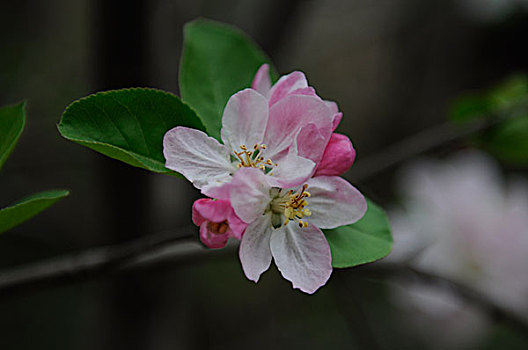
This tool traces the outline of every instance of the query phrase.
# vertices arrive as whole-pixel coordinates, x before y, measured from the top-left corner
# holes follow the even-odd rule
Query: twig
[[[13,268],[0,274],[0,295],[4,296],[32,291],[39,287],[48,286],[55,286],[79,280],[84,280],[112,273],[118,273],[145,268],[150,268],[163,263],[179,263],[193,261],[198,258],[211,257],[226,254],[233,254],[237,247],[237,243],[232,242],[225,248],[221,250],[213,250],[207,249],[193,239],[179,237],[173,232],[166,232],[135,240],[127,244],[97,248],[61,257]],[[414,268],[408,265],[383,263],[384,264],[367,264],[353,269],[336,271],[336,273],[358,274],[372,278],[401,277],[409,279],[417,277],[426,283],[448,285],[461,297],[485,310],[497,320],[503,321],[528,335],[528,320],[512,311],[506,309],[480,293],[467,286],[445,277]]]
[[[498,123],[504,119],[502,116],[495,118],[479,118],[477,120],[458,125],[448,122],[436,127],[422,131],[406,139],[388,147],[381,151],[360,161],[354,168],[351,177],[356,182],[360,182],[372,176],[383,172],[411,158],[424,153],[442,145],[452,142],[488,128]]]
[[[415,281],[417,277],[421,281],[430,284],[443,286],[447,286],[463,299],[471,304],[475,305],[488,314],[496,321],[503,321],[514,328],[518,330],[523,334],[528,334],[528,319],[519,314],[500,305],[488,297],[469,286],[446,277],[413,267],[407,264],[391,263],[384,263],[372,265],[365,265],[358,269],[354,269],[359,273],[371,277],[383,278],[390,277],[396,277]]]
[[[233,249],[221,250],[210,250],[205,248],[193,238],[181,237],[181,232],[168,231],[143,237],[124,244],[95,248],[58,257],[14,267],[0,272],[0,295],[5,295],[35,290],[39,287],[53,286],[78,280],[83,280],[110,273],[131,270],[154,265],[169,260],[176,262],[184,262],[192,259],[218,254],[224,254]],[[189,232],[196,229],[188,227],[184,231]]]

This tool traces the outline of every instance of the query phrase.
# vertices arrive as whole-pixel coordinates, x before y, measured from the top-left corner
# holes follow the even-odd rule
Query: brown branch
[[[225,253],[231,249],[215,251],[207,249],[193,238],[182,237],[182,232],[190,232],[197,229],[189,226],[180,232],[168,231],[143,237],[124,244],[95,248],[68,254],[64,256],[26,264],[6,269],[0,272],[0,296],[31,291],[44,287],[53,286],[96,277],[111,273],[132,270],[155,265],[168,260],[175,262],[185,262],[191,259],[202,258],[206,256],[213,256],[217,253]]]
[[[179,264],[217,256],[225,254],[233,254],[238,246],[235,242],[230,242],[226,248],[219,250],[206,249],[194,239],[182,238],[173,232],[165,232],[138,239],[126,244],[98,248],[21,266],[6,270],[0,273],[0,292],[2,296],[31,292],[41,287],[62,285],[76,281],[99,277],[108,274],[119,273],[146,268],[152,268],[164,263]],[[504,322],[528,335],[528,320],[516,313],[503,307],[470,287],[442,276],[401,264],[379,263],[381,264],[369,264],[346,270],[339,270],[334,273],[341,273],[361,275],[371,278],[381,278],[396,277],[413,280],[417,277],[425,283],[441,285],[447,285],[460,297],[484,310],[496,320]]]
[[[454,291],[456,295],[460,297],[465,301],[476,306],[487,313],[495,321],[501,321],[518,330],[523,334],[528,334],[528,318],[497,303],[492,299],[469,286],[444,276],[440,275],[405,264],[382,262],[384,263],[366,265],[354,270],[363,275],[370,278],[385,278],[390,277],[413,282],[417,279],[425,283],[441,287],[447,287]]]
[[[475,133],[489,128],[504,120],[505,117],[500,116],[493,118],[479,118],[473,121],[458,125],[451,122],[447,122],[436,127],[422,131],[406,139],[396,143],[373,155],[361,160],[354,168],[351,177],[355,182],[359,182],[388,170],[397,165],[411,158],[424,153],[441,146],[469,136]]]

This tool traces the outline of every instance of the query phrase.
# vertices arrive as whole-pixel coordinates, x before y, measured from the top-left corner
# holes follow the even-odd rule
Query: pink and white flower
[[[200,238],[203,243],[210,248],[223,248],[226,244],[229,238],[235,238],[240,240],[247,226],[235,213],[228,200],[214,200],[207,198],[202,198],[194,202],[192,210],[192,219],[195,224],[200,227]]]
[[[323,176],[311,178],[301,187],[289,189],[283,189],[271,186],[263,173],[255,169],[241,169],[235,174],[230,190],[231,203],[236,214],[248,225],[240,245],[239,256],[244,272],[248,279],[257,282],[261,274],[268,269],[273,258],[283,277],[292,282],[293,287],[310,294],[326,283],[332,272],[331,257],[328,243],[321,229],[328,229],[350,224],[361,218],[367,209],[366,201],[359,191],[342,178],[334,176]]]
[[[274,185],[284,187],[294,186],[304,181],[314,173],[316,164],[321,159],[326,145],[330,139],[332,129],[333,111],[317,97],[302,95],[286,96],[270,107],[266,98],[254,89],[245,89],[233,95],[229,100],[223,113],[221,135],[223,144],[201,131],[185,127],[176,127],[166,133],[163,142],[166,167],[182,174],[206,195],[221,199],[228,199],[228,184],[237,170],[246,167],[260,169]],[[315,136],[309,139],[306,135]]]
[[[184,127],[177,127],[167,132],[163,141],[166,167],[182,174],[206,195],[215,199],[200,199],[193,204],[193,222],[200,227],[200,236],[203,243],[212,248],[223,248],[229,238],[241,239],[239,255],[244,272],[249,279],[257,282],[261,274],[268,269],[273,259],[284,277],[292,282],[293,287],[310,294],[325,284],[332,272],[330,247],[321,229],[329,229],[353,223],[362,217],[367,208],[365,198],[346,181],[337,176],[349,169],[355,159],[355,152],[348,137],[333,132],[342,118],[336,103],[322,100],[308,84],[303,72],[294,72],[282,77],[272,87],[269,75],[269,67],[265,64],[257,73],[251,89],[242,90],[230,98],[223,113],[221,134],[222,144],[201,131]]]

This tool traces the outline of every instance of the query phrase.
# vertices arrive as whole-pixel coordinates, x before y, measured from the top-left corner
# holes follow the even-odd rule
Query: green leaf
[[[13,205],[0,210],[0,234],[11,228],[18,225],[34,216],[52,205],[59,200],[65,197],[70,193],[66,190],[53,190],[42,192],[29,196]]]
[[[269,59],[257,45],[239,29],[228,25],[204,19],[199,19],[186,24],[184,28],[184,42],[179,77],[181,95],[183,100],[196,110],[204,124],[209,135],[219,139],[221,126],[221,119],[224,108],[230,96],[239,91],[250,86],[255,73],[263,63],[269,63]]]
[[[451,120],[455,122],[464,122],[486,117],[491,113],[491,107],[489,99],[482,96],[476,95],[468,95],[458,98],[453,104],[451,114]]]
[[[528,165],[528,113],[527,115],[513,119],[499,125],[482,137],[480,141],[488,151],[506,163],[516,165]]]
[[[165,162],[162,143],[164,134],[173,127],[184,126],[204,130],[203,126],[196,114],[175,95],[159,90],[144,88],[127,89],[101,92],[76,101],[66,108],[58,128],[62,136],[110,157],[134,166],[160,173],[175,173],[164,167]]]
[[[392,248],[392,239],[390,225],[387,217],[384,211],[378,206],[371,201],[367,199],[368,209],[364,217],[357,222],[353,224],[329,230],[323,230],[329,243],[332,256],[332,266],[338,268],[350,267],[375,261],[388,255]]]
[[[496,110],[505,110],[514,109],[521,104],[526,104],[528,97],[528,76],[522,74],[518,74],[510,77],[504,81],[504,82],[493,89],[488,94],[490,102],[489,104]]]
[[[528,76],[520,74],[512,76],[507,79],[500,84],[486,92],[478,94],[474,94],[462,96],[454,102],[451,113],[451,120],[457,122],[463,122],[481,118],[489,118],[491,117],[515,115],[526,109],[528,101]]]
[[[16,105],[0,108],[0,170],[15,146],[23,130],[25,123],[25,101]]]
[[[475,145],[488,151],[502,161],[515,166],[528,166],[528,75],[514,75],[497,86],[480,95],[462,97],[455,103],[451,115],[451,120],[458,122],[465,122],[481,118],[500,118],[500,122],[472,139]]]

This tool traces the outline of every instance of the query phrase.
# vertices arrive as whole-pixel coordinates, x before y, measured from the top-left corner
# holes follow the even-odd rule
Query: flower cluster
[[[366,202],[360,192],[339,176],[350,168],[355,158],[355,151],[348,137],[334,132],[342,117],[335,103],[321,99],[307,82],[303,73],[297,71],[281,77],[272,87],[269,75],[269,65],[263,65],[258,71],[250,88],[235,93],[228,101],[222,117],[221,143],[201,131],[184,127],[177,127],[168,131],[164,138],[164,152],[167,167],[182,174],[208,198],[197,200],[193,206],[193,222],[200,227],[200,236],[203,243],[212,248],[223,248],[229,238],[241,239],[239,255],[245,275],[256,283],[261,274],[268,269],[273,258],[283,277],[291,281],[294,287],[311,294],[328,281],[332,270],[329,245],[321,229],[328,229],[353,223],[362,217],[366,210]]]

